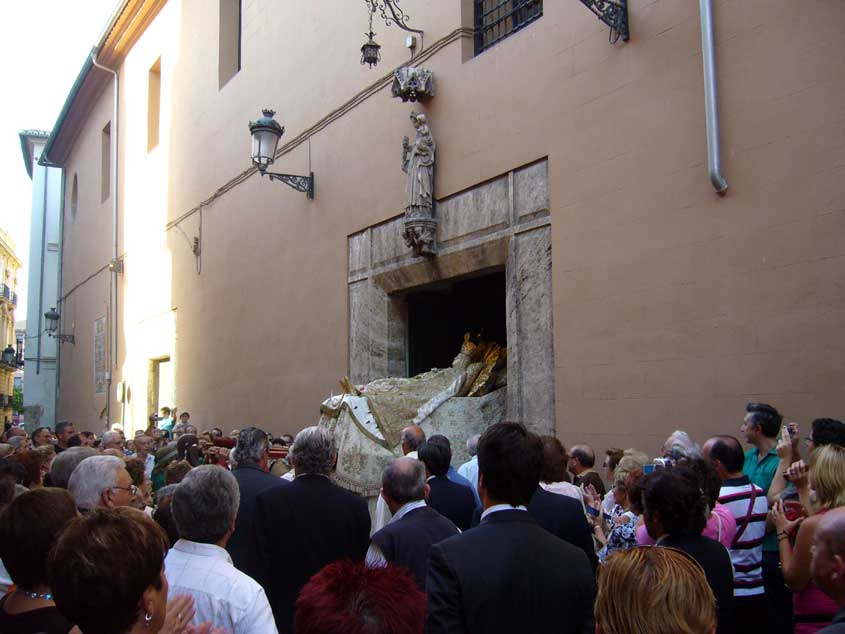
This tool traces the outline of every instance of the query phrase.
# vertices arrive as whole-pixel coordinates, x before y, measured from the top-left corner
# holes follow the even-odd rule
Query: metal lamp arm
[[[418,33],[422,35],[424,30],[414,29],[406,25],[405,22],[406,17],[403,12],[401,15],[397,15],[396,8],[394,7],[392,2],[384,2],[381,8],[382,17],[387,21],[384,11],[385,6],[387,7],[392,15],[394,22],[402,29],[408,32]]]
[[[294,189],[300,192],[306,193],[308,199],[314,199],[314,174],[312,171],[309,176],[295,175],[278,173],[263,171],[262,174],[267,176],[272,180],[277,180],[284,183]]]

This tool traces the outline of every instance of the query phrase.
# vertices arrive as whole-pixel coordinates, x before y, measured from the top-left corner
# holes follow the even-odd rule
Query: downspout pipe
[[[42,222],[40,248],[41,261],[39,275],[38,321],[36,375],[40,374],[42,355],[42,346],[43,336],[42,329],[44,290],[44,279],[46,255],[46,236],[47,214],[47,204],[49,171],[49,167],[43,167],[42,211]]]
[[[57,272],[57,296],[59,300],[62,296],[62,292],[63,284],[62,277],[65,240],[64,235],[64,215],[66,207],[65,201],[66,173],[63,167],[60,172],[60,178],[61,186],[59,190],[61,193],[60,199],[59,220],[59,252]],[[55,366],[54,401],[54,416],[58,421],[61,370],[61,345],[57,340],[56,345]],[[60,301],[56,303],[60,312],[63,312],[63,307]]]
[[[111,159],[112,157],[112,172],[111,183],[113,188],[112,201],[112,209],[113,231],[111,277],[110,334],[111,364],[106,376],[107,391],[106,398],[106,429],[111,429],[111,416],[110,412],[111,400],[111,379],[113,371],[117,364],[117,328],[118,322],[117,299],[117,286],[118,232],[118,194],[119,190],[118,175],[119,106],[119,76],[116,71],[98,63],[96,57],[96,51],[92,51],[91,56],[92,63],[95,67],[112,74],[114,87],[113,96],[113,122]]]
[[[700,6],[700,17],[702,49],[707,143],[708,157],[708,168],[710,181],[718,194],[724,195],[728,188],[728,184],[721,172],[719,137],[719,123],[717,105],[717,89],[715,75],[715,59],[712,14],[712,0],[699,0]]]

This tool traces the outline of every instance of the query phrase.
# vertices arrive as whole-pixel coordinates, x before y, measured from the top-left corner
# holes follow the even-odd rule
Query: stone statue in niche
[[[436,145],[425,114],[412,112],[410,118],[416,130],[415,140],[411,144],[407,136],[403,138],[403,149],[402,170],[407,174],[404,231],[403,235],[407,246],[411,247],[416,255],[432,256],[436,254],[436,237],[437,221],[434,216],[434,169]]]

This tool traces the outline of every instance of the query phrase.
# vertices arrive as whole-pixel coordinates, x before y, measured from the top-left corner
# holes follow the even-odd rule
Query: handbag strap
[[[755,485],[751,482],[751,492],[748,509],[745,517],[742,521],[742,526],[738,521],[737,523],[738,529],[732,542],[731,548],[736,548],[736,547],[749,524],[753,511],[757,493]]]

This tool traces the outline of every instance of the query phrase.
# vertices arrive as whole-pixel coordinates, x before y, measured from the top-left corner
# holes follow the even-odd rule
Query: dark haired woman
[[[168,586],[164,571],[164,558],[168,549],[167,538],[162,529],[143,512],[127,507],[100,509],[72,521],[59,538],[49,560],[49,575],[56,604],[63,614],[74,621],[85,634],[216,634],[208,623],[194,627],[189,624],[194,615],[193,598],[186,596],[177,597],[168,603]]]
[[[67,634],[74,625],[60,613],[53,600],[48,581],[47,566],[48,551],[59,534],[77,515],[75,503],[69,493],[62,489],[41,488],[18,496],[0,513],[0,555],[17,589],[0,600],[0,632],[14,632],[18,634]]]

